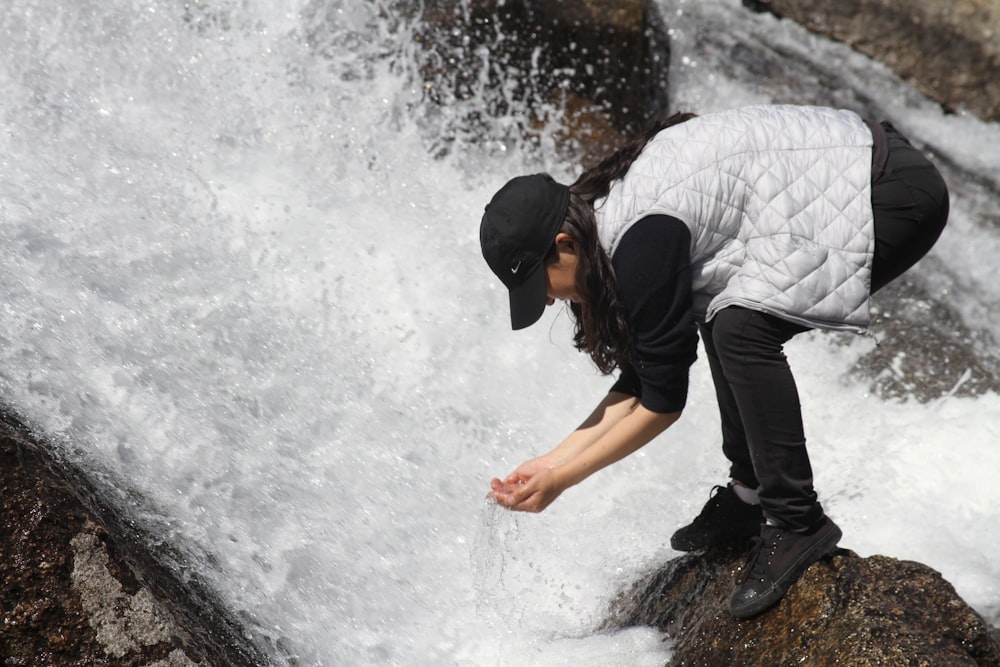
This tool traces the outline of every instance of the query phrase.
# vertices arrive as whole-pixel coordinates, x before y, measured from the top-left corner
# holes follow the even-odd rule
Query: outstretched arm
[[[641,406],[634,396],[613,392],[608,394],[586,420],[551,452],[522,464],[504,480],[492,479],[490,496],[511,510],[541,512],[566,489],[582,481],[595,472],[621,459],[639,449],[675,422],[680,417],[680,412],[665,414],[655,413]]]
[[[523,464],[504,480],[493,479],[491,495],[501,504],[515,510],[539,512],[544,509],[563,491],[597,471],[637,450],[675,422],[686,400],[688,368],[695,361],[698,340],[693,305],[690,252],[691,235],[683,221],[664,215],[650,215],[635,223],[623,236],[612,260],[616,277],[629,317],[630,329],[634,339],[634,356],[645,361],[640,370],[630,364],[632,380],[625,380],[625,368],[616,386],[626,392],[611,391],[590,417],[551,452]],[[642,406],[632,393],[643,395],[643,402],[660,412]]]

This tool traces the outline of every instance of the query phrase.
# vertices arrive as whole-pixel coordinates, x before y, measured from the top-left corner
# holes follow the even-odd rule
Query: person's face
[[[564,300],[576,303],[581,301],[576,284],[576,274],[578,262],[578,245],[575,239],[566,233],[558,233],[555,239],[555,243],[557,251],[557,260],[546,265],[547,283],[547,305],[552,305],[558,300]]]

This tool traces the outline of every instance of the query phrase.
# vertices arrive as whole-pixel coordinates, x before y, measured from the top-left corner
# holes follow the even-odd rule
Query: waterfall
[[[509,332],[506,295],[479,255],[478,224],[484,203],[509,176],[534,170],[570,179],[579,169],[557,150],[551,126],[522,141],[523,101],[510,97],[503,113],[470,126],[468,111],[497,90],[441,107],[429,101],[420,79],[419,18],[384,0],[11,1],[1,17],[0,282],[0,398],[105,487],[109,501],[177,549],[183,569],[207,582],[277,664],[302,665],[661,665],[670,651],[651,628],[606,635],[596,631],[610,597],[637,572],[671,557],[669,533],[692,517],[724,474],[713,391],[703,359],[695,364],[685,418],[655,443],[568,491],[542,516],[511,515],[484,501],[490,478],[549,448],[586,415],[610,384],[571,349],[569,317],[555,308],[530,331]],[[867,339],[811,334],[793,340],[787,352],[798,375],[818,488],[825,507],[844,529],[847,549],[923,561],[942,572],[974,608],[998,617],[1000,532],[983,530],[996,519],[1000,397],[950,395],[933,404],[880,398],[848,371],[875,344]],[[737,0],[660,0],[673,47],[670,99],[675,107],[698,111],[769,101],[824,103],[891,119],[941,159],[954,194],[951,226],[917,272],[924,288],[947,299],[973,331],[1000,332],[996,175],[1000,162],[1000,126],[941,111],[880,65],[775,17],[747,13]],[[957,390],[967,369],[953,368]]]

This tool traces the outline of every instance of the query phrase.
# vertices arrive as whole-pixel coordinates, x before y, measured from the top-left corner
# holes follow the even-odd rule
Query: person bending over
[[[538,321],[547,305],[567,300],[574,322],[574,343],[604,373],[620,372],[609,392],[581,425],[549,452],[523,463],[503,479],[492,479],[490,495],[501,505],[516,511],[541,512],[566,489],[642,447],[679,420],[687,399],[689,368],[696,358],[699,334],[711,372],[721,418],[722,450],[730,465],[729,483],[715,487],[701,513],[670,538],[674,550],[689,551],[749,539],[752,565],[727,602],[735,618],[749,618],[775,605],[810,564],[833,552],[843,532],[824,512],[815,490],[796,385],[782,348],[790,338],[813,328],[866,333],[870,323],[870,296],[926,255],[945,227],[949,208],[948,190],[937,169],[888,122],[873,123],[848,110],[769,104],[700,115],[677,114],[649,129],[567,186],[544,174],[521,175],[508,181],[487,204],[480,226],[481,250],[490,268],[508,289],[512,329],[521,329]]]

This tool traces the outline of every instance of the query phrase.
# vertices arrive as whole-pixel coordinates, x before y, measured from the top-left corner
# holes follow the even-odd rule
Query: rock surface
[[[12,431],[4,427],[0,436],[0,474],[3,480],[2,511],[0,518],[0,568],[3,572],[3,626],[0,638],[0,656],[4,665],[156,665],[192,665],[182,647],[181,632],[122,564],[121,559],[109,557],[106,533],[97,526],[69,488],[52,474],[43,458]]]
[[[726,610],[726,602],[745,565],[745,550],[723,548],[682,556],[638,580],[615,601],[606,628],[613,629],[640,625],[657,627],[671,639],[674,651],[669,667],[735,665],[746,667],[776,667],[796,665],[854,667],[878,665],[936,667],[1000,667],[1000,649],[983,619],[958,597],[953,589],[938,573],[922,564],[878,556],[863,558],[846,549],[810,567],[776,607],[751,620],[734,621]]]
[[[944,299],[935,298],[905,274],[875,295],[873,299],[873,329],[880,341],[874,349],[860,358],[850,370],[850,376],[868,383],[872,391],[881,397],[904,400],[911,397],[925,404],[948,396],[977,396],[989,391],[1000,392],[1000,379],[997,375],[996,360],[990,352],[996,345],[988,332],[970,330]]]
[[[481,101],[462,122],[475,128],[478,116],[504,115],[514,102],[532,115],[516,131],[529,134],[552,121],[554,112],[563,114],[565,129],[556,133],[561,147],[588,165],[620,145],[623,136],[641,130],[650,120],[666,113],[669,43],[658,12],[650,0],[622,0],[612,3],[601,0],[445,0],[426,4],[421,19],[423,29],[417,40],[422,47],[424,88],[430,100],[445,106],[469,98]]]
[[[251,647],[241,645],[233,631],[208,615],[207,605],[170,582],[172,576],[154,563],[146,548],[125,533],[120,521],[88,502],[88,485],[53,461],[49,448],[36,442],[16,420],[0,411],[0,552],[2,579],[2,618],[0,628],[0,664],[6,666],[107,667],[167,667],[249,665],[262,664]]]
[[[1000,119],[1000,0],[911,0],[904,2],[889,0],[841,0],[837,2],[822,0],[744,0],[745,5],[791,19],[818,33],[849,44],[858,51],[889,66],[927,96],[954,111],[965,109],[984,120],[993,121]]]

